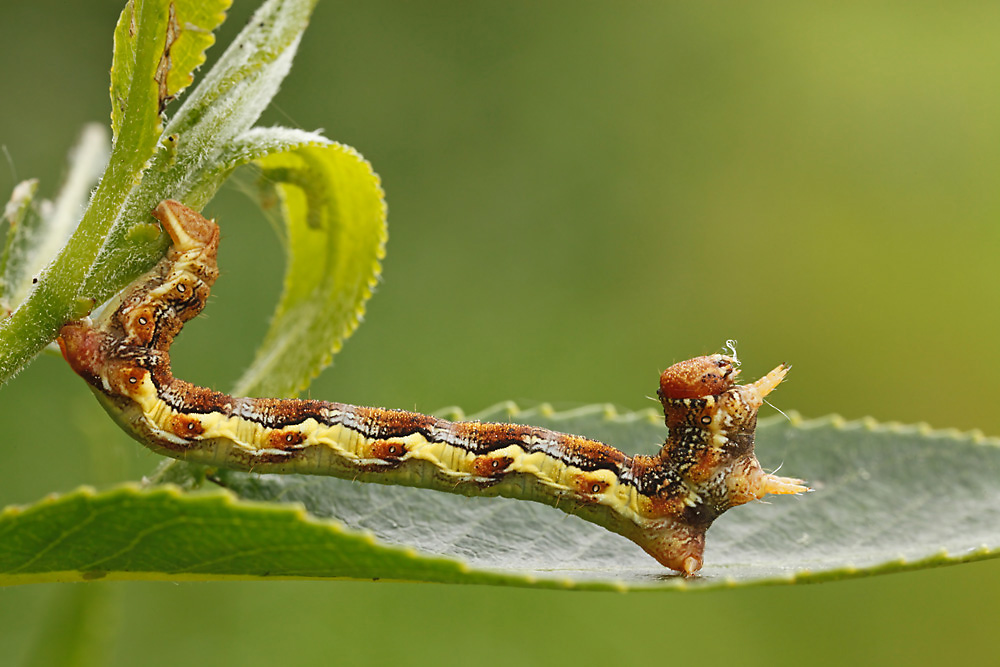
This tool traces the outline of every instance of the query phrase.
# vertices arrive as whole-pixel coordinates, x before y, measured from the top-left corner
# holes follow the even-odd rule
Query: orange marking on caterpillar
[[[480,456],[473,460],[471,468],[474,475],[481,478],[499,478],[507,472],[514,459],[508,456]]]
[[[308,436],[296,430],[282,430],[280,431],[274,431],[266,435],[267,442],[267,446],[272,449],[280,449],[296,447],[305,441]]]
[[[171,431],[180,437],[193,439],[204,434],[204,426],[197,417],[183,414],[175,414],[170,419]]]
[[[371,457],[387,461],[399,461],[407,453],[407,449],[404,443],[396,441],[382,441],[380,442],[373,442],[370,446],[370,451]]]

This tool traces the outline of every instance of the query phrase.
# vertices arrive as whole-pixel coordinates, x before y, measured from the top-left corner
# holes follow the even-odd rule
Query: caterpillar
[[[361,481],[414,486],[468,495],[510,497],[544,503],[596,523],[633,541],[664,566],[690,576],[702,569],[706,530],[723,511],[769,494],[797,494],[808,490],[803,481],[764,473],[753,451],[758,408],[789,371],[782,364],[752,384],[737,385],[738,363],[735,357],[715,353],[674,364],[661,374],[659,391],[669,435],[658,454],[630,456],[602,442],[532,426],[471,421],[455,422],[412,412],[314,400],[235,397],[173,378],[168,348],[185,323],[201,311],[217,276],[218,225],[178,202],[167,199],[152,212],[173,240],[167,254],[154,268],[123,291],[94,321],[86,318],[63,325],[57,342],[72,369],[86,380],[106,410],[134,438],[156,452],[177,459],[259,473],[300,473],[337,476]]]

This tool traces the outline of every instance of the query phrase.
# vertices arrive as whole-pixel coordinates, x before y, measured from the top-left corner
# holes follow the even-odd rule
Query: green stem
[[[164,49],[168,5],[166,0],[134,0],[134,5],[126,6],[126,12],[133,9],[138,32],[150,31],[151,39],[136,34],[137,52],[123,122],[114,144],[107,168],[78,227],[67,243],[39,277],[35,288],[9,318],[0,323],[0,385],[4,384],[31,361],[39,352],[55,338],[64,323],[85,313],[84,305],[93,299],[91,295],[81,294],[80,289],[129,193],[140,180],[143,166],[153,154],[160,129],[157,89],[149,74],[155,70]]]
[[[57,334],[62,325],[81,314],[78,291],[95,259],[114,220],[114,212],[120,208],[130,190],[131,180],[128,176],[115,178],[110,164],[77,229],[55,259],[41,275],[35,288],[9,318],[0,323],[0,384],[5,383],[28,364]],[[125,151],[116,150],[111,157],[114,165],[117,155]]]

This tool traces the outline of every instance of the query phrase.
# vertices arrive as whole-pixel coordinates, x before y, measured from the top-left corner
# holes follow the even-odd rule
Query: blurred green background
[[[390,209],[390,239],[383,280],[361,329],[309,392],[315,397],[428,411],[456,403],[471,412],[505,399],[565,406],[608,401],[626,410],[649,407],[659,369],[736,338],[746,373],[753,378],[783,360],[795,366],[774,405],[811,416],[835,413],[1000,433],[996,410],[1000,287],[994,259],[1000,249],[1000,4],[820,3],[401,2],[321,3],[282,91],[262,122],[316,129],[361,150],[383,178]],[[449,586],[352,583],[98,584],[0,589],[0,655],[20,661],[61,644],[74,609],[95,609],[83,633],[104,646],[113,665],[320,663],[333,661],[480,665],[577,661],[738,662],[742,664],[957,663],[996,660],[1000,561],[831,584],[686,594],[582,594]],[[44,194],[53,194],[82,123],[107,120],[111,37],[120,1],[6,3],[0,13],[0,137],[11,166],[0,164],[0,193],[20,179],[39,176]],[[31,502],[52,491],[137,477],[153,468],[157,457],[121,436],[60,358],[42,357],[0,393],[0,504]],[[191,324],[176,346],[175,372],[183,378],[225,389],[250,358],[279,292],[282,267],[272,231],[236,186],[227,188],[206,210],[223,224],[222,275],[206,315]],[[238,0],[209,59],[214,60],[257,5]]]

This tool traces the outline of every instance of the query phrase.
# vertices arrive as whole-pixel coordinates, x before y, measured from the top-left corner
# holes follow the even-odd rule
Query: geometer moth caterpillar
[[[163,201],[153,213],[174,241],[164,260],[129,287],[92,323],[89,318],[64,325],[58,337],[62,353],[75,372],[87,381],[105,408],[127,432],[152,450],[173,458],[246,471],[329,475],[362,481],[413,486],[467,495],[502,496],[540,502],[581,517],[631,539],[665,566],[691,576],[702,567],[705,533],[715,518],[727,509],[770,494],[794,494],[808,490],[801,480],[764,473],[753,453],[758,408],[788,372],[783,364],[752,384],[736,386],[736,359],[716,353],[675,364],[661,374],[659,391],[669,435],[657,456],[629,456],[611,446],[591,439],[531,426],[500,423],[452,422],[423,414],[313,400],[232,397],[172,377],[168,350],[183,324],[201,312],[217,275],[218,225],[176,201]]]

